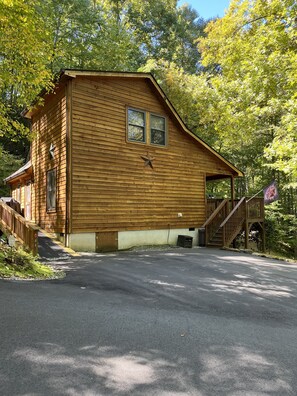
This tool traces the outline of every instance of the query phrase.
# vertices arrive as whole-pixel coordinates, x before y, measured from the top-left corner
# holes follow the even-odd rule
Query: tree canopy
[[[1,97],[0,108],[0,137],[5,133],[13,135],[26,132],[23,124],[19,122],[19,114],[24,105],[29,104],[35,97],[41,86],[50,87],[51,74],[47,66],[49,59],[45,38],[47,34],[42,28],[42,21],[35,8],[35,2],[30,0],[26,1],[20,0],[2,0],[0,3],[0,93]]]
[[[237,135],[246,144],[256,139],[261,147],[269,167],[284,173],[292,186],[297,187],[297,120],[296,116],[297,82],[297,33],[296,26],[297,4],[295,0],[269,0],[251,0],[247,1],[233,0],[224,18],[209,23],[206,29],[207,37],[199,40],[199,47],[203,55],[202,64],[216,71],[211,79],[212,84],[228,102],[224,108],[224,115],[228,115],[228,135],[235,139]]]
[[[42,88],[50,89],[54,74],[62,68],[74,68],[108,70],[135,71],[151,58],[173,60],[190,72],[195,72],[199,64],[200,55],[196,45],[196,38],[202,34],[205,22],[196,12],[188,6],[177,7],[177,0],[157,0],[143,1],[135,0],[67,0],[63,1],[51,0],[1,0],[0,7],[0,134],[22,134],[27,131],[19,119],[20,110],[31,102]]]

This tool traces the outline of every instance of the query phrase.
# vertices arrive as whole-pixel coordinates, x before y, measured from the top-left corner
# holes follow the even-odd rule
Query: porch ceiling
[[[223,179],[230,179],[232,176],[232,175],[220,174],[214,174],[212,175],[206,175],[206,181],[211,181]],[[233,176],[233,177],[237,177],[235,176]]]

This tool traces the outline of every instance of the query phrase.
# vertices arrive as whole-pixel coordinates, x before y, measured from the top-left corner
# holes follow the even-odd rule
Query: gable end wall
[[[182,130],[173,119],[148,80],[124,78],[97,78],[77,77],[72,82],[72,196],[71,215],[72,233],[78,233],[170,229],[187,229],[191,227],[200,227],[205,220],[205,176],[206,172],[228,173],[225,165]],[[168,127],[168,146],[164,148],[150,145],[126,142],[126,116],[127,106],[152,112],[167,117]],[[145,166],[141,156],[152,156],[154,169]]]

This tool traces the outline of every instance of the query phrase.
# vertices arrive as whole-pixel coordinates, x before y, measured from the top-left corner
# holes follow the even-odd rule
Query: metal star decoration
[[[148,153],[146,156],[141,156],[141,158],[145,161],[144,165],[145,167],[150,166],[151,169],[153,169],[153,165],[152,161],[153,162],[155,158],[150,156]]]
[[[50,159],[54,159],[54,155],[55,147],[53,143],[52,142],[49,149],[49,153]]]

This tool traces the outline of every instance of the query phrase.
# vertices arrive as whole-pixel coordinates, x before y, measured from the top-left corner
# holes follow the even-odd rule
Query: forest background
[[[0,0],[0,196],[9,193],[1,180],[20,166],[28,157],[31,136],[28,126],[20,115],[23,108],[30,105],[43,88],[50,90],[56,73],[63,68],[73,68],[112,71],[143,71],[153,73],[159,83],[189,128],[240,169],[246,175],[236,181],[236,193],[238,197],[251,196],[266,186],[273,180],[277,180],[280,200],[266,207],[267,248],[292,256],[297,255],[297,51],[297,4],[295,0],[233,0],[223,18],[205,20],[187,4],[179,6],[175,0]],[[223,197],[227,191],[224,183],[212,183],[207,193],[217,197]]]

